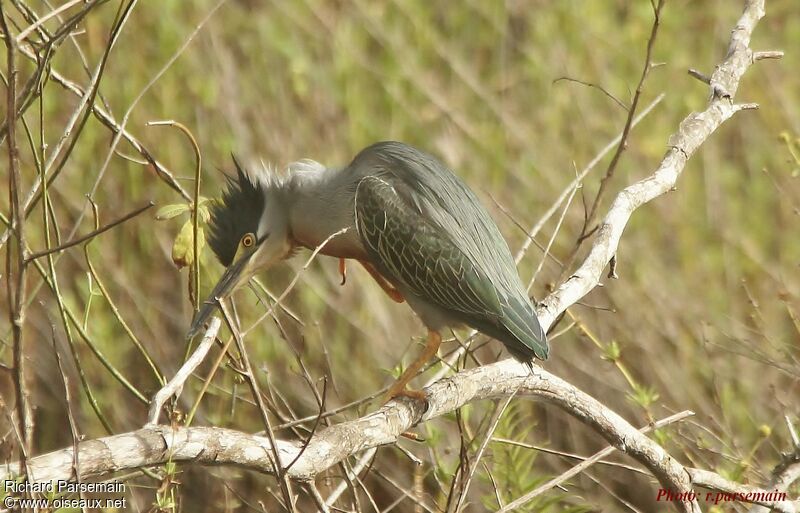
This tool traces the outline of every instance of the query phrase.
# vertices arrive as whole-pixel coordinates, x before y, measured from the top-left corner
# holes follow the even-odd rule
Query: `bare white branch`
[[[650,201],[673,190],[688,160],[719,126],[737,112],[753,106],[734,105],[731,100],[737,89],[741,77],[753,62],[752,53],[749,47],[750,38],[755,25],[764,16],[764,0],[746,0],[744,11],[733,30],[726,58],[709,78],[711,94],[707,107],[704,111],[687,115],[669,141],[667,153],[654,173],[622,190],[615,199],[600,227],[589,254],[580,267],[548,297],[543,301],[538,313],[542,326],[548,326],[565,310],[590,292],[599,282],[608,263],[617,252],[621,236],[628,221],[635,210]]]
[[[203,336],[197,348],[176,373],[174,377],[156,393],[151,402],[148,414],[148,419],[146,426],[156,425],[162,408],[168,399],[173,396],[178,397],[182,390],[184,384],[189,377],[203,361],[214,342],[221,325],[220,318],[215,316]]]

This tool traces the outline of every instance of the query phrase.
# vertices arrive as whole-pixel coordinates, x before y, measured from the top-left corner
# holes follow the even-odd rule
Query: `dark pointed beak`
[[[225,272],[218,282],[209,296],[200,306],[199,310],[195,315],[190,328],[186,336],[187,340],[193,337],[202,330],[204,325],[212,315],[220,300],[227,298],[237,287],[242,280],[243,274],[251,257],[255,252],[255,247],[242,256],[227,268]]]

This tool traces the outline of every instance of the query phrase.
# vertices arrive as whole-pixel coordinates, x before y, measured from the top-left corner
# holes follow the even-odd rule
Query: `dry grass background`
[[[174,119],[189,127],[203,152],[203,195],[218,196],[232,151],[253,167],[265,161],[280,167],[306,156],[332,166],[346,164],[358,150],[376,140],[399,139],[437,154],[481,195],[514,251],[525,242],[521,226],[530,227],[592,157],[623,128],[626,111],[598,89],[556,79],[566,76],[599,85],[628,105],[637,82],[652,21],[650,1],[505,1],[229,1],[222,6],[131,111],[127,126],[190,191],[195,164],[192,149],[176,129],[145,126],[149,120]],[[676,458],[745,482],[762,483],[790,444],[784,417],[800,415],[800,145],[800,12],[794,0],[773,0],[754,37],[754,49],[786,49],[783,61],[758,63],[744,78],[738,100],[758,102],[762,109],[737,115],[707,142],[689,164],[677,190],[636,212],[623,238],[618,259],[619,278],[594,291],[561,322],[546,368],[595,396],[637,426],[686,408],[698,413],[693,419],[655,434]],[[284,418],[313,415],[319,410],[301,367],[315,380],[329,376],[327,408],[353,402],[387,385],[400,360],[409,361],[424,330],[406,306],[397,306],[355,265],[341,288],[334,259],[319,258],[284,302],[302,322],[283,314],[265,321],[247,337],[251,359]],[[191,317],[187,272],[175,269],[169,257],[173,241],[188,215],[157,223],[151,211],[94,239],[87,251],[125,321],[166,375],[178,367],[186,350],[183,338]],[[653,170],[680,118],[704,105],[708,89],[685,73],[690,66],[708,72],[723,56],[741,1],[668,1],[653,60],[660,63],[646,83],[642,106],[664,92],[667,96],[635,130],[610,187],[611,193]],[[36,428],[31,451],[39,453],[71,444],[63,387],[52,351],[52,332],[71,379],[73,409],[81,434],[91,438],[105,433],[81,389],[53,293],[30,272],[26,359]],[[118,120],[215,3],[168,1],[136,5],[111,54],[98,92]],[[363,483],[381,509],[417,485],[426,504],[443,506],[460,452],[459,420],[466,440],[484,432],[492,404],[477,404],[417,429],[427,441],[401,444],[423,461],[418,468],[397,448],[381,448]],[[55,265],[63,299],[113,366],[147,397],[159,388],[157,380],[90,279],[83,249],[75,247],[60,254]],[[530,505],[529,511],[659,511],[652,478],[602,465]],[[274,512],[273,479],[232,468],[186,468],[162,500],[175,496],[179,511],[259,510],[258,501]],[[93,229],[87,197],[108,152],[112,133],[91,117],[50,193],[61,235]],[[497,506],[490,473],[504,502],[570,466],[573,460],[492,442],[470,491],[468,512]],[[495,435],[586,456],[605,443],[562,412],[525,402],[513,403]],[[185,201],[145,166],[114,155],[93,196],[104,223],[153,199],[159,207]],[[78,48],[93,69],[105,50],[116,8],[113,2],[93,10],[53,59],[51,68],[84,86],[89,82]],[[230,368],[218,372],[193,422],[256,431],[263,428],[245,387]],[[73,329],[78,354],[101,409],[116,433],[143,424],[146,407],[114,380]],[[569,255],[583,222],[581,195],[592,202],[608,158],[587,179],[568,212],[532,291],[539,298],[566,272],[556,261]],[[46,141],[53,147],[79,99],[51,81],[24,119],[38,135],[40,108]],[[139,475],[131,480],[130,499],[145,511],[156,501],[158,482]],[[260,278],[278,295],[308,256],[303,255]],[[239,292],[236,307],[246,327],[264,311],[253,292]],[[20,124],[21,168],[25,194],[36,176],[34,160]],[[36,206],[27,225],[30,248],[44,248],[41,208]],[[222,270],[207,249],[201,259],[203,295]],[[11,365],[11,338],[7,314],[0,319],[0,361]],[[527,281],[544,255],[533,245],[519,268]],[[202,384],[200,377],[189,382],[179,409],[188,410]],[[496,360],[502,346],[494,341],[475,353],[480,362]],[[13,406],[12,374],[0,367],[4,402]],[[375,400],[344,411],[328,420],[351,418],[376,407]],[[9,183],[5,144],[0,162],[0,183]],[[4,2],[13,22],[27,27],[11,2]],[[537,236],[546,245],[558,215]],[[52,9],[36,0],[29,6],[40,15]],[[405,499],[393,511],[414,511],[414,502]],[[137,153],[123,141],[117,150],[128,156]],[[21,61],[21,83],[33,68]],[[6,425],[2,432],[6,444],[14,444]],[[362,490],[361,508],[373,508]],[[8,216],[6,193],[0,207]]]

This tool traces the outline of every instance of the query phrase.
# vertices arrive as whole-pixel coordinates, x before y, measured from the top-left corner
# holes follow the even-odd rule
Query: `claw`
[[[346,266],[346,262],[344,258],[340,258],[339,261],[339,271],[341,275],[341,281],[339,285],[344,286],[346,282],[347,272]]]
[[[410,365],[390,388],[386,394],[384,404],[395,397],[402,396],[427,403],[427,393],[422,390],[413,390],[407,389],[407,385],[416,375],[423,366],[436,355],[441,343],[441,337],[438,332],[429,331],[427,341],[424,350],[414,362]]]
[[[386,398],[386,402],[395,398],[400,397],[406,397],[416,401],[420,401],[427,402],[428,394],[423,390],[416,390],[405,388],[396,391],[391,389],[387,393]]]

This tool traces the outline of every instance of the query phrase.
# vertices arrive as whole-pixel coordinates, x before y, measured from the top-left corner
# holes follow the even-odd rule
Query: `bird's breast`
[[[294,231],[293,235],[296,245],[307,248],[313,251],[321,247],[320,253],[329,256],[348,259],[367,260],[368,256],[354,227],[350,227],[343,233],[336,235],[331,238],[331,234],[338,232],[341,228],[334,230],[319,230],[315,229]]]

